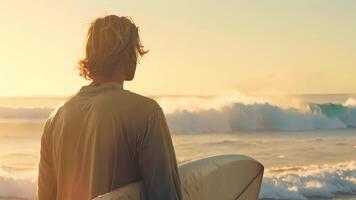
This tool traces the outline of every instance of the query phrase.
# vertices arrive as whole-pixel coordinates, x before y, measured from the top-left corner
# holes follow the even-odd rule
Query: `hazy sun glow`
[[[145,95],[182,94],[210,95],[232,90],[237,90],[248,93],[356,93],[355,65],[356,61],[356,1],[348,0],[329,1],[319,0],[298,0],[290,1],[280,0],[258,1],[166,1],[162,0],[146,1],[121,0],[117,1],[50,1],[7,1],[0,4],[0,72],[1,96],[68,95],[78,90],[80,86],[87,83],[79,77],[74,69],[77,61],[82,55],[84,38],[88,23],[94,18],[108,13],[131,16],[140,27],[143,42],[151,51],[142,61],[138,68],[134,82],[125,83],[125,88]]]

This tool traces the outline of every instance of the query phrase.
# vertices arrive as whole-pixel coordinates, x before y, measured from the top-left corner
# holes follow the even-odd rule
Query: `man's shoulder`
[[[61,111],[64,106],[65,102],[61,103],[55,107],[46,120],[44,124],[44,131],[42,137],[43,138],[47,136],[48,136],[49,133],[55,122],[60,114]]]
[[[138,102],[146,104],[149,106],[155,106],[153,107],[159,106],[155,99],[154,99],[150,97],[144,96],[140,94],[127,90],[125,90],[125,92],[128,97],[129,98]]]
[[[121,92],[115,91],[117,92],[113,91],[114,92],[110,93],[105,94],[109,96],[105,97],[104,96],[105,101],[112,107],[126,107],[127,109],[134,110],[140,110],[143,114],[143,112],[147,112],[150,113],[156,110],[161,108],[157,101],[154,98],[146,96],[127,90],[122,90]]]

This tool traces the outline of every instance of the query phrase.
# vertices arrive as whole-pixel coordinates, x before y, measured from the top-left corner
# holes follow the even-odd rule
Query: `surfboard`
[[[251,200],[258,199],[258,197],[262,181],[264,168],[262,164],[250,157],[241,155],[219,155],[205,158],[184,163],[179,166],[179,171],[182,185],[183,199],[186,200]],[[135,182],[103,195],[96,198],[93,200],[145,200],[142,182]]]

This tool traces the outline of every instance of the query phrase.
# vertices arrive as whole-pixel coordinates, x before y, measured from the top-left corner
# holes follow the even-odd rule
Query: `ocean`
[[[152,96],[163,108],[170,128],[178,162],[182,163],[191,160],[213,155],[226,154],[241,154],[250,156],[261,162],[265,167],[265,172],[259,199],[315,199],[349,200],[356,199],[356,94],[302,95],[289,95],[251,96],[243,95],[237,92],[231,92],[225,95],[209,96]],[[40,145],[40,138],[45,120],[57,105],[64,101],[67,97],[0,97],[0,199],[33,199],[36,191],[36,183]]]

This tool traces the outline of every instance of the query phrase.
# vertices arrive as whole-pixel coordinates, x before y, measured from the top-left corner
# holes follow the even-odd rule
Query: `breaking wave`
[[[173,132],[183,133],[200,132],[219,132],[242,131],[261,131],[265,130],[284,131],[299,131],[322,130],[356,128],[356,107],[351,107],[338,104],[310,104],[306,111],[294,108],[283,108],[268,103],[260,104],[250,104],[234,103],[219,110],[215,109],[211,109],[202,111],[193,111],[183,110],[170,113],[166,115],[169,126]]]
[[[54,109],[53,108],[43,107],[36,107],[32,108],[24,107],[0,107],[0,121],[5,122],[9,122],[7,121],[14,122],[33,122],[44,121],[51,113]]]
[[[178,133],[217,132],[246,131],[299,131],[322,130],[356,128],[356,105],[354,99],[350,99],[343,104],[335,104],[331,103],[323,104],[309,104],[303,108],[287,107],[283,105],[264,102],[260,100],[252,102],[248,98],[232,99],[227,99],[190,97],[186,98],[174,99],[169,101],[163,98],[157,100],[166,112],[166,116],[171,132]],[[44,121],[54,109],[45,107],[29,108],[0,107],[0,121],[24,121],[33,122]]]

